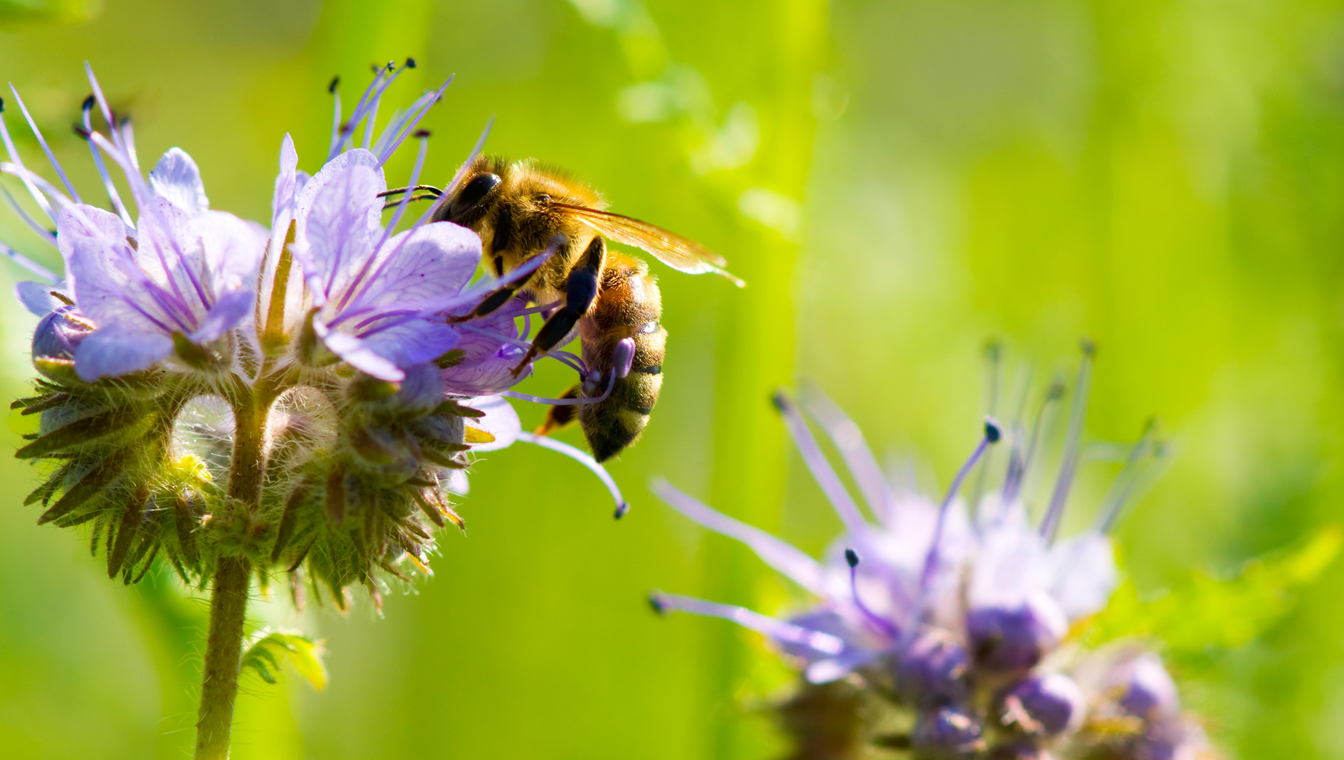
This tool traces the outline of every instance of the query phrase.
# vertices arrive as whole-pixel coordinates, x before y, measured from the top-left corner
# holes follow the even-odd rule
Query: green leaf
[[[1080,636],[1088,645],[1096,646],[1121,637],[1152,636],[1165,643],[1167,659],[1192,669],[1205,665],[1220,653],[1243,646],[1265,633],[1295,607],[1295,591],[1315,580],[1336,557],[1344,540],[1344,531],[1338,526],[1328,526],[1300,547],[1274,553],[1248,562],[1235,578],[1219,579],[1198,571],[1157,598],[1142,598],[1131,580],[1122,583],[1105,610],[1083,624]]]
[[[287,659],[294,666],[295,670],[317,690],[323,690],[327,684],[327,673],[322,659],[324,652],[322,640],[315,640],[296,632],[270,632],[263,629],[256,640],[243,655],[242,668],[252,667],[262,679],[271,684],[279,682],[275,674],[281,670],[282,663]]]

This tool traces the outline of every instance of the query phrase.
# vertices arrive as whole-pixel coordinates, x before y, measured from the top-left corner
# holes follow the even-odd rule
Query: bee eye
[[[474,177],[465,184],[450,204],[448,219],[453,222],[462,223],[476,214],[482,202],[498,184],[502,181],[500,177],[492,173],[484,173]]]

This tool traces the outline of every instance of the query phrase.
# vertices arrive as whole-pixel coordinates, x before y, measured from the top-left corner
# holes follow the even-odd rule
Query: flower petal
[[[279,172],[276,178],[272,204],[273,212],[271,228],[273,233],[283,239],[289,224],[295,215],[298,189],[297,174],[298,158],[291,135],[287,133],[282,142],[279,164]]]
[[[389,307],[440,311],[453,302],[461,289],[474,274],[481,256],[481,241],[474,231],[449,222],[438,222],[396,235],[384,245],[375,264],[356,286],[361,292],[342,308],[356,311]]]
[[[255,286],[266,244],[265,230],[256,225],[224,212],[209,212],[191,221],[190,227],[200,236],[204,246],[204,263],[209,281],[208,286],[217,298],[227,291],[243,288],[250,292]]]
[[[250,290],[234,290],[226,293],[218,299],[202,321],[199,328],[188,337],[193,343],[204,344],[215,340],[228,331],[251,316],[255,302],[254,295]]]
[[[400,382],[404,377],[404,373],[396,364],[381,356],[357,337],[349,334],[330,330],[320,323],[315,321],[314,330],[323,341],[327,348],[357,369],[379,379],[391,382]]]
[[[164,335],[182,326],[176,318],[165,313],[152,284],[136,262],[136,254],[127,242],[121,220],[114,214],[89,206],[71,206],[63,210],[58,218],[58,244],[65,259],[72,290],[83,314],[101,327],[115,327],[123,332],[153,332]]]
[[[142,370],[167,357],[173,350],[172,340],[167,335],[125,331],[113,326],[97,330],[83,339],[75,352],[76,370],[79,377],[89,383],[104,377],[115,377]]]
[[[322,299],[339,293],[371,253],[372,237],[380,226],[381,200],[375,196],[387,187],[375,156],[367,151],[353,150],[337,156],[305,185],[297,200],[295,255],[299,257],[316,298]]]
[[[649,486],[659,498],[687,517],[707,528],[746,544],[768,565],[817,595],[825,595],[824,571],[821,564],[789,544],[764,531],[736,520],[702,504],[674,487],[665,480],[657,479]]]
[[[464,332],[455,350],[463,352],[462,362],[442,371],[447,390],[452,393],[471,396],[492,395],[511,388],[527,376],[527,371],[516,377],[511,372],[525,354],[525,349],[489,335],[474,331]],[[518,338],[519,332],[514,318],[491,315],[486,321],[473,321],[474,326],[511,338]]]
[[[1113,550],[1109,538],[1097,532],[1088,532],[1057,543],[1050,551],[1050,573],[1053,579],[1049,590],[1071,621],[1102,609],[1106,604],[1118,582]]]
[[[472,452],[486,452],[506,448],[516,441],[521,430],[521,424],[516,411],[504,398],[497,396],[488,396],[469,399],[464,405],[484,413],[483,417],[470,420],[468,426],[493,435],[494,440],[488,443],[472,444]]]
[[[21,281],[14,286],[14,295],[29,312],[40,317],[48,314],[61,306],[61,302],[50,294],[54,290],[59,290],[58,286],[31,281]]]
[[[400,367],[432,361],[442,356],[454,348],[461,337],[451,326],[416,316],[383,329],[362,330],[358,333],[364,344]]]
[[[187,153],[179,148],[175,147],[163,155],[149,175],[149,186],[154,193],[188,215],[193,217],[206,212],[209,208],[209,204],[197,165]]]

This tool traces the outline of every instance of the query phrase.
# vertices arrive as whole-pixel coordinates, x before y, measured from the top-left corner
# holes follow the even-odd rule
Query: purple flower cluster
[[[161,552],[188,581],[206,575],[220,556],[241,555],[258,567],[304,568],[328,583],[339,603],[348,584],[366,585],[377,596],[376,572],[402,576],[401,559],[423,570],[434,547],[431,528],[462,520],[448,503],[467,489],[464,473],[472,455],[536,438],[523,432],[503,393],[524,376],[512,374],[528,337],[516,324],[537,310],[518,299],[486,318],[462,318],[495,290],[532,274],[554,248],[501,277],[475,277],[482,251],[476,233],[450,222],[431,222],[432,206],[398,232],[412,196],[386,204],[385,163],[408,140],[420,146],[407,186],[418,185],[430,135],[418,126],[448,85],[428,91],[377,129],[378,109],[391,85],[415,62],[382,68],[346,118],[334,81],[335,115],[330,147],[318,172],[304,173],[291,137],[282,140],[269,228],[211,208],[200,170],[188,153],[173,147],[143,176],[129,119],[112,112],[93,73],[78,132],[87,142],[109,208],[88,204],[69,180],[16,91],[13,98],[60,181],[58,187],[24,164],[0,115],[0,137],[9,156],[0,171],[17,179],[54,231],[6,194],[14,211],[64,260],[64,279],[0,242],[0,250],[44,281],[19,284],[16,295],[39,318],[32,358],[41,375],[35,396],[19,401],[25,412],[41,414],[41,428],[19,456],[56,462],[55,474],[29,498],[47,508],[40,521],[69,525],[92,521],[106,542],[110,573],[136,579]],[[590,458],[560,443],[545,442],[598,472],[624,510],[616,485]],[[124,201],[108,167],[119,170],[130,197]]]
[[[1037,468],[1041,413],[1032,429],[987,419],[981,441],[939,502],[891,488],[853,422],[818,393],[803,406],[840,451],[875,520],[869,521],[823,453],[804,414],[781,392],[776,402],[805,461],[846,527],[821,562],[772,536],[703,505],[663,481],[653,487],[665,502],[701,525],[747,544],[762,560],[819,599],[812,608],[781,620],[741,608],[658,592],[650,599],[659,612],[681,611],[726,618],[765,635],[804,675],[804,690],[781,710],[782,721],[798,741],[798,757],[859,757],[868,744],[909,750],[915,758],[1113,758],[1120,760],[1212,757],[1200,729],[1180,711],[1176,688],[1158,657],[1135,645],[1091,651],[1070,637],[1071,625],[1104,608],[1118,580],[1108,533],[1154,443],[1149,433],[1132,449],[1128,466],[1093,526],[1062,540],[1056,536],[1080,458],[1081,431],[1091,367],[1091,348],[1087,345],[1056,483],[1035,521],[1023,489]],[[972,513],[958,491],[989,449],[1005,439],[1009,451],[1003,486],[982,495]],[[1043,410],[1063,394],[1055,385],[1042,403]]]

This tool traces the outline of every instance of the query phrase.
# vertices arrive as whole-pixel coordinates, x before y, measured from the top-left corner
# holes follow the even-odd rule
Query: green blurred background
[[[1076,339],[1089,334],[1101,347],[1088,431],[1095,440],[1132,440],[1156,413],[1180,453],[1118,532],[1129,574],[1151,595],[1199,569],[1224,574],[1341,518],[1341,402],[1344,396],[1344,4],[1303,0],[927,0],[913,1],[495,0],[491,2],[223,2],[0,0],[0,76],[16,85],[88,197],[98,196],[87,154],[68,129],[87,90],[81,62],[90,60],[114,103],[134,114],[143,163],[178,144],[198,160],[214,207],[265,220],[281,137],[293,133],[304,170],[317,169],[331,125],[327,80],[340,73],[348,109],[374,63],[414,55],[421,64],[392,95],[402,104],[454,72],[457,78],[426,124],[434,133],[426,178],[445,182],[492,113],[491,150],[566,166],[604,191],[616,210],[663,224],[722,251],[749,288],[658,269],[672,341],[664,394],[645,439],[611,466],[635,510],[618,524],[599,484],[571,461],[522,445],[483,458],[463,508],[471,536],[444,535],[434,580],[388,598],[382,620],[363,602],[350,615],[258,604],[257,620],[300,627],[327,640],[331,685],[318,694],[293,674],[278,688],[247,676],[236,722],[234,758],[759,758],[781,748],[761,708],[788,680],[758,639],[717,621],[650,615],[642,597],[654,587],[777,611],[792,594],[744,549],[693,527],[654,501],[644,485],[656,473],[725,510],[818,552],[839,529],[766,402],[773,388],[810,378],[853,413],[880,454],[910,463],[929,489],[946,482],[973,444],[984,402],[983,344],[1004,340],[1010,367],[1032,360],[1039,383],[1076,364]],[[34,526],[37,511],[19,506],[35,479],[24,463],[0,458],[0,755],[16,758],[175,758],[188,756],[205,608],[163,573],[132,589],[110,582],[80,535]],[[1336,562],[1262,638],[1187,675],[1185,695],[1229,755],[1246,758],[1344,757],[1344,568]],[[32,319],[2,298],[3,396],[24,394]],[[0,212],[0,237],[55,264],[9,212]],[[1097,502],[1114,467],[1086,469],[1076,516]],[[552,365],[523,389],[551,395],[571,381]],[[390,165],[391,182],[409,171],[409,151]],[[30,165],[44,165],[26,135],[19,146]],[[12,447],[29,421],[12,418],[6,438]],[[542,409],[519,403],[526,426],[539,421]],[[5,290],[22,274],[0,267]],[[27,135],[12,107],[9,129]]]

